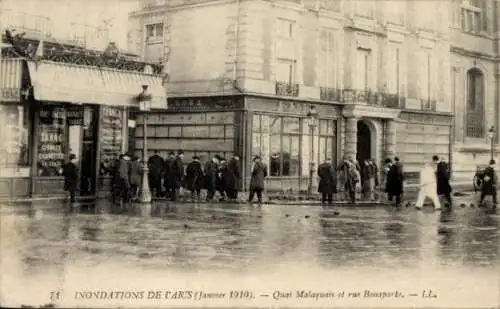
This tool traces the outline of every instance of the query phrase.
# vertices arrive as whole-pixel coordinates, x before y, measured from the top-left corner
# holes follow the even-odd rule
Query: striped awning
[[[0,63],[0,102],[19,102],[21,99],[21,84],[23,68],[23,59],[13,59],[10,58],[6,59],[2,59]]]
[[[142,90],[142,85],[148,85],[152,98],[152,108],[163,109],[167,107],[167,100],[166,91],[162,84],[162,78],[151,74],[116,70],[112,69],[45,61],[36,62],[28,62],[31,80],[35,99],[41,101],[68,102],[86,104],[95,104],[117,106],[138,106],[137,97]]]

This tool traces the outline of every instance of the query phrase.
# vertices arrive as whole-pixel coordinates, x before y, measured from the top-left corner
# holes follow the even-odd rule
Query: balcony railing
[[[421,110],[426,111],[436,111],[436,100],[424,99],[422,99],[420,100],[421,104]]]
[[[378,92],[369,90],[349,89],[343,89],[341,90],[333,88],[320,88],[320,96],[322,100],[329,101],[334,101],[351,104],[354,103],[361,103],[389,108],[405,108],[406,104],[406,99],[403,97],[396,94],[390,94],[382,92]]]
[[[298,97],[299,95],[299,86],[300,85],[286,82],[281,82],[277,81],[276,84],[276,95],[283,96],[289,96]]]

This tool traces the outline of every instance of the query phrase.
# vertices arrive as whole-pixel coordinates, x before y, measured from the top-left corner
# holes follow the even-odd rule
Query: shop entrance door
[[[81,153],[81,175],[80,188],[81,196],[92,196],[96,194],[97,170],[97,137],[98,133],[97,118],[98,120],[96,108],[89,108],[85,114],[85,122],[87,122],[83,127],[83,133]]]

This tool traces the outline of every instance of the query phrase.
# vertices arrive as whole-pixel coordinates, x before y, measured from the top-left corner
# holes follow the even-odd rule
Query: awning
[[[148,91],[152,94],[152,108],[163,109],[167,107],[167,100],[166,91],[162,84],[162,77],[144,73],[123,71],[112,69],[45,61],[41,61],[37,63],[29,61],[28,65],[35,99],[41,101],[69,102],[85,104],[94,104],[118,106],[138,106],[137,97],[142,90],[142,85],[149,85]]]
[[[2,59],[0,63],[0,102],[19,102],[21,99],[21,84],[23,68],[23,59]]]

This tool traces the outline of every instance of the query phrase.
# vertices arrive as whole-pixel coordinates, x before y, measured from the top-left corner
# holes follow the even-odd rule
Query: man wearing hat
[[[188,164],[186,169],[186,173],[185,182],[186,189],[191,191],[191,195],[193,202],[199,200],[201,188],[203,187],[203,183],[204,177],[202,167],[198,156],[193,156],[193,161]]]
[[[252,202],[255,194],[257,195],[258,201],[260,204],[262,201],[262,193],[264,189],[264,180],[267,175],[267,167],[261,160],[260,156],[256,156],[254,159],[254,165],[253,163],[251,178],[250,183],[250,187],[249,202]]]

